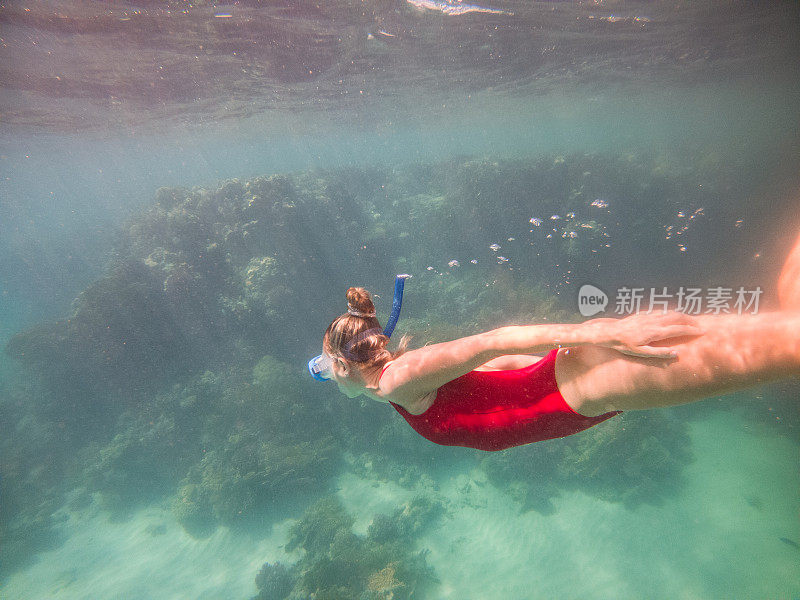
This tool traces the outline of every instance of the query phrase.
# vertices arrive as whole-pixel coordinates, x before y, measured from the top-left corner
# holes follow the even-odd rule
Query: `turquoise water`
[[[222,18],[192,8],[189,25],[157,6],[142,8],[136,36],[126,29],[138,15],[125,5],[91,18],[67,3],[62,21],[8,9],[0,150],[0,417],[0,595],[5,598],[330,598],[334,599],[789,598],[800,596],[796,573],[800,554],[797,381],[787,380],[682,407],[626,414],[575,436],[492,453],[436,446],[419,437],[386,405],[346,398],[302,373],[350,284],[364,285],[377,294],[378,317],[385,321],[393,273],[411,272],[398,333],[413,335],[412,347],[510,323],[577,322],[577,285],[762,286],[764,309],[776,309],[774,281],[797,229],[800,88],[791,68],[798,53],[795,10],[788,6],[673,9],[636,3],[610,8],[554,3],[496,3],[515,17],[481,14],[451,16],[406,6],[359,8],[344,1],[316,11],[290,3],[280,16],[246,2]],[[290,31],[297,65],[275,45],[240,64],[229,50],[244,38],[285,40]],[[195,25],[205,28],[205,69],[197,70],[193,35]],[[127,64],[103,39],[108,30],[122,32]],[[150,82],[149,52],[173,52]],[[50,80],[56,72],[71,85],[63,89]],[[74,44],[78,30],[91,55]]]

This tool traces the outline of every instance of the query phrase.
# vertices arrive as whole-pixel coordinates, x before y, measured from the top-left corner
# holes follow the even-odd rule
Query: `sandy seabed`
[[[642,506],[634,510],[579,493],[566,493],[554,500],[555,513],[520,512],[520,506],[491,484],[480,470],[463,471],[438,482],[438,489],[423,491],[445,504],[446,512],[418,541],[419,549],[428,549],[427,558],[441,584],[428,598],[468,600],[526,600],[535,598],[630,599],[796,598],[800,596],[800,550],[780,539],[800,540],[798,517],[800,480],[798,447],[789,440],[751,428],[737,416],[719,413],[690,425],[695,461],[685,469],[687,486],[661,506]],[[153,599],[246,600],[256,593],[254,578],[263,562],[294,562],[299,556],[283,550],[293,519],[275,524],[268,536],[257,539],[220,528],[210,537],[199,541],[188,535],[161,506],[151,506],[122,523],[110,522],[102,512],[69,513],[63,525],[66,543],[52,551],[40,554],[36,563],[8,578],[0,595],[7,600],[50,599]],[[364,534],[376,513],[389,514],[421,491],[346,473],[339,478],[337,495],[356,519],[355,532]]]

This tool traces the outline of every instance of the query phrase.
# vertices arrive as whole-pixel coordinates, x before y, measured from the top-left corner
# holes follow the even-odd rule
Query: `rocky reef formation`
[[[353,521],[335,497],[325,496],[311,506],[292,529],[287,549],[303,548],[305,555],[297,564],[288,567],[280,563],[264,564],[256,578],[259,594],[251,600],[298,600],[308,598],[331,600],[402,600],[424,597],[426,588],[437,581],[425,560],[425,550],[415,550],[414,537],[445,509],[438,503],[419,496],[398,509],[391,515],[377,515],[364,537],[352,532]]]
[[[518,452],[505,451],[488,454],[483,458],[481,466],[490,481],[510,494],[521,503],[523,509],[548,513],[554,510],[551,500],[566,490],[578,490],[610,502],[621,502],[630,507],[646,503],[657,503],[679,489],[682,482],[682,470],[693,458],[685,421],[681,421],[662,411],[651,411],[645,414],[627,413],[613,418],[576,436],[571,436],[553,443],[539,443],[517,448]]]
[[[43,546],[22,542],[47,537],[50,509],[72,490],[79,499],[99,498],[115,515],[165,496],[180,521],[191,534],[204,537],[221,524],[233,527],[267,524],[276,516],[301,510],[326,491],[348,453],[352,466],[408,485],[459,459],[483,460],[494,479],[535,507],[544,508],[557,487],[577,487],[627,502],[658,501],[687,458],[681,425],[653,415],[645,428],[627,416],[624,434],[617,420],[570,440],[512,450],[516,460],[435,446],[415,435],[387,407],[344,400],[334,387],[312,383],[304,372],[306,358],[318,352],[323,329],[343,309],[346,286],[359,283],[381,295],[397,272],[412,272],[400,333],[412,332],[420,343],[445,339],[512,322],[563,321],[576,318],[567,293],[584,280],[614,284],[642,271],[669,284],[670,257],[681,257],[681,249],[663,230],[681,209],[689,214],[705,199],[687,172],[674,177],[654,163],[629,157],[579,155],[512,162],[461,160],[405,167],[306,172],[223,182],[214,188],[160,188],[150,209],[123,224],[105,275],[79,294],[68,317],[17,333],[4,350],[24,369],[31,384],[8,394],[0,406],[3,487],[0,560]],[[374,537],[358,538],[343,524],[321,549],[304,547],[316,566],[303,576],[302,590],[325,589],[334,544],[343,544],[352,556],[371,556],[357,583],[345,583],[341,598],[364,593],[371,576],[399,598],[412,588],[403,566],[405,552],[384,552]],[[714,243],[699,216],[682,234],[681,242]],[[389,297],[378,298],[379,315],[388,313]],[[608,468],[621,455],[624,468]]]
[[[463,161],[392,169],[310,172],[225,182],[215,189],[160,188],[151,209],[125,225],[106,275],[77,297],[70,317],[17,334],[5,351],[32,367],[56,387],[91,398],[157,386],[189,371],[237,356],[284,355],[293,359],[305,356],[308,337],[298,335],[298,322],[310,331],[320,331],[335,313],[345,284],[356,281],[380,292],[390,283],[393,272],[415,272],[414,294],[439,315],[451,313],[450,323],[484,321],[476,311],[484,297],[473,292],[485,282],[505,300],[495,313],[512,306],[518,314],[522,300],[510,291],[539,289],[557,293],[571,289],[573,282],[590,279],[614,284],[623,274],[646,270],[664,282],[665,258],[678,252],[675,240],[665,239],[664,228],[681,209],[691,208],[698,196],[688,185],[653,174],[653,165],[583,155],[516,162]]]

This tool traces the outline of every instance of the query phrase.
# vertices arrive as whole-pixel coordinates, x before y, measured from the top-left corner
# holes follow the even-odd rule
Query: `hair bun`
[[[375,308],[370,294],[366,289],[362,288],[350,287],[347,292],[348,309],[366,315],[375,315]]]

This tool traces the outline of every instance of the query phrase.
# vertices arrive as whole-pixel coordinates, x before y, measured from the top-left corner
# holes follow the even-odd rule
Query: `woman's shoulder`
[[[378,384],[380,387],[380,382],[383,376],[386,371],[394,362],[394,360],[388,360],[383,366],[378,377]]]
[[[384,402],[390,402],[404,408],[412,414],[420,414],[430,406],[436,394],[436,389],[426,391],[422,393],[415,391],[404,385],[408,378],[407,371],[410,363],[414,358],[412,350],[393,360],[387,361],[381,369],[377,382],[377,389],[373,391],[375,399]]]

